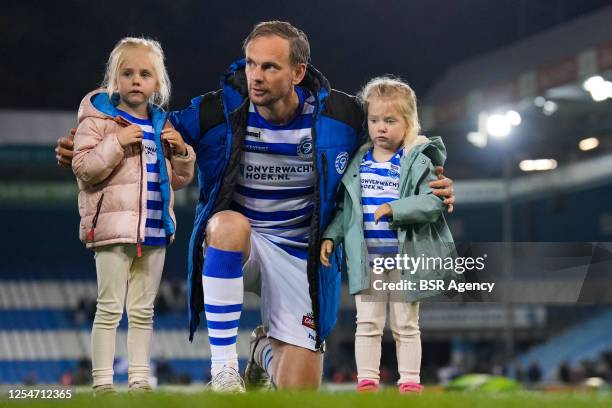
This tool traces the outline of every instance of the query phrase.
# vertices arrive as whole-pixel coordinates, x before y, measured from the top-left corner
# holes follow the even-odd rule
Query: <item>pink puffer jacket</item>
[[[79,233],[80,240],[89,248],[112,244],[125,243],[141,244],[144,239],[147,204],[147,173],[142,146],[137,144],[122,147],[117,138],[117,132],[123,127],[131,125],[128,121],[119,116],[114,117],[97,110],[92,103],[92,97],[105,91],[98,89],[85,96],[80,105],[78,115],[78,127],[74,139],[74,150],[75,154],[72,164],[73,171],[77,178],[79,188],[78,205],[81,218]],[[193,178],[195,157],[193,149],[187,144],[188,155],[183,157],[172,154],[167,146],[163,142],[169,179],[171,184],[169,210],[170,216],[176,227],[176,219],[173,211],[174,189],[179,189],[189,184]],[[167,121],[164,127],[172,126]]]

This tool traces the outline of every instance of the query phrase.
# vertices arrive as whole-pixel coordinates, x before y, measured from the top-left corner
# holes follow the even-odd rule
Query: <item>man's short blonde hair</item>
[[[243,51],[246,51],[247,45],[253,40],[260,37],[270,36],[274,35],[285,39],[289,41],[290,51],[290,63],[294,66],[302,63],[307,64],[310,59],[310,47],[308,39],[304,32],[288,22],[274,20],[257,23],[243,42]]]

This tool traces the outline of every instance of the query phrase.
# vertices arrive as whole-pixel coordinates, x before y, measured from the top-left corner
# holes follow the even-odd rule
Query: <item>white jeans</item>
[[[128,359],[129,363],[128,374],[128,382],[148,381],[150,352],[153,324],[153,306],[159,287],[165,259],[166,247],[151,247],[143,246],[141,258],[137,257],[135,244],[120,244],[101,247],[95,250],[98,289],[97,308],[93,325],[91,341],[93,386],[113,384],[113,362],[115,355],[116,330],[121,319],[125,305],[129,320],[127,339]]]
[[[395,302],[387,302],[380,299],[359,295],[355,296],[357,312],[357,327],[355,337],[355,353],[358,381],[369,379],[378,382],[381,353],[381,340],[385,325],[387,303],[390,307],[390,324],[393,336],[396,343],[396,351],[398,362],[399,379],[398,383],[411,382],[420,383],[421,343],[418,321],[419,303]]]

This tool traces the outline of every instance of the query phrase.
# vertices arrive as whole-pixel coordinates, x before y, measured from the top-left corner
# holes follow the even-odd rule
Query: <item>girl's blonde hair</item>
[[[416,96],[412,88],[405,82],[400,79],[386,76],[372,78],[362,89],[359,93],[358,97],[362,105],[367,117],[369,104],[372,98],[380,98],[390,100],[397,108],[409,126],[409,130],[405,136],[404,143],[407,144],[420,133],[420,125],[418,117]]]
[[[108,59],[103,82],[101,87],[105,89],[110,97],[116,92],[119,69],[124,59],[125,51],[141,48],[148,50],[157,79],[159,87],[158,91],[154,92],[149,102],[161,106],[167,106],[169,102],[171,89],[171,85],[164,61],[165,59],[161,44],[157,41],[146,38],[126,37],[117,42]]]

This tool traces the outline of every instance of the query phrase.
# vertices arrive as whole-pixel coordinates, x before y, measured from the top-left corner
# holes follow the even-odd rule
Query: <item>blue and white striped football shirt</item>
[[[246,216],[250,222],[252,229],[290,254],[305,260],[307,256],[308,238],[314,203],[314,190],[315,178],[313,160],[313,147],[311,131],[314,109],[314,97],[301,87],[296,87],[300,102],[298,109],[299,114],[290,123],[283,125],[275,125],[268,122],[259,114],[252,102],[249,108],[247,130],[241,157],[239,178],[233,196],[232,209]]]
[[[372,150],[369,150],[362,160],[360,167],[361,199],[363,218],[364,236],[370,258],[386,254],[398,254],[398,243],[397,232],[389,227],[388,218],[385,216],[378,220],[378,224],[374,224],[374,213],[380,205],[399,199],[400,166],[404,148],[400,148],[387,162],[376,162],[373,157]]]
[[[146,176],[147,182],[147,207],[145,218],[145,235],[143,245],[156,246],[167,246],[167,239],[162,219],[163,200],[162,200],[160,184],[160,166],[157,157],[157,147],[155,142],[153,124],[151,120],[147,119],[139,119],[123,111],[118,110],[121,116],[133,124],[139,125],[143,132],[142,147],[144,154],[147,172]]]

